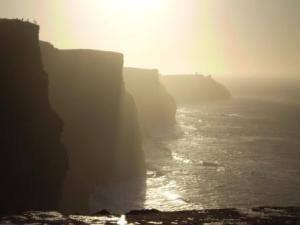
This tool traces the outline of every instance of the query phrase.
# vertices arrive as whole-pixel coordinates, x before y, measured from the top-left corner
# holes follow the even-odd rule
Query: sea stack
[[[51,103],[65,122],[63,141],[70,157],[70,171],[65,186],[65,199],[62,211],[88,213],[90,209],[90,195],[99,187],[105,187],[114,182],[116,186],[120,182],[145,176],[145,165],[137,112],[133,98],[125,91],[122,74],[123,64],[123,55],[119,53],[94,50],[60,50],[45,42],[41,42],[43,60],[47,71],[50,75],[50,97]]]
[[[1,150],[0,175],[1,179],[0,192],[0,214],[14,213],[27,210],[57,210],[60,200],[63,182],[67,169],[67,155],[64,147],[61,141],[61,135],[63,128],[63,122],[51,108],[48,97],[48,79],[47,74],[43,69],[39,43],[39,26],[34,24],[17,20],[0,19],[0,110],[0,142]]]
[[[161,84],[159,71],[156,69],[127,68],[126,68],[124,68],[124,74],[125,86],[133,96],[137,105],[138,110],[140,118],[140,122],[143,128],[145,134],[151,136],[159,131],[174,125],[177,106],[172,96],[166,91],[165,87]]]

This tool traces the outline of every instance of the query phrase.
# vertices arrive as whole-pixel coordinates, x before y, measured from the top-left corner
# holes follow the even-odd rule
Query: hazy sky
[[[0,17],[36,19],[41,27],[40,39],[52,42],[58,48],[89,48],[122,52],[125,56],[125,65],[150,68],[157,68],[163,73],[192,73],[196,72],[208,74],[299,74],[300,68],[300,0],[0,0]]]

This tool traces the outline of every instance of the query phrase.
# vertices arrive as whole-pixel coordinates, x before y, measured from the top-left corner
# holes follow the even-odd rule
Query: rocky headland
[[[178,104],[185,105],[192,104],[190,105],[208,103],[224,100],[230,99],[231,95],[228,89],[220,83],[218,82],[210,76],[205,76],[197,74],[193,75],[187,75],[167,75],[161,76],[161,81],[165,86],[167,90],[175,99]]]

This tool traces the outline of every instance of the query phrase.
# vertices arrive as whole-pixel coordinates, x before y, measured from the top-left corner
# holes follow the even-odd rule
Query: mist
[[[267,99],[276,101],[289,102],[299,103],[300,89],[300,76],[295,74],[291,75],[287,74],[277,75],[248,75],[243,74],[241,75],[233,75],[229,76],[225,75],[216,75],[217,80],[221,81],[225,86],[229,88],[233,96],[237,97],[253,97],[263,99]],[[228,76],[231,79],[227,79]]]
[[[290,74],[298,77],[300,72],[299,63],[299,43],[300,33],[298,28],[300,19],[299,13],[300,3],[294,0],[269,0],[263,1],[255,0],[250,2],[241,0],[228,0],[220,2],[216,0],[192,0],[188,1],[180,0],[149,1],[145,0],[141,2],[133,0],[122,1],[118,0],[88,0],[83,3],[79,0],[75,0],[63,2],[58,0],[46,1],[29,0],[25,2],[16,0],[1,1],[0,13],[2,17],[11,18],[21,18],[37,21],[41,28],[40,39],[49,41],[59,48],[63,49],[78,48],[98,49],[121,52],[126,55],[125,67],[159,68],[162,74],[191,74],[195,73],[204,74],[227,74],[228,80],[233,76],[245,74],[255,75],[268,74],[275,76]],[[85,32],[82,32],[81,26],[85,28]]]
[[[1,0],[0,5],[0,122],[0,224],[192,224],[298,224],[300,220],[300,63],[300,1],[294,0],[188,0],[65,0],[38,1]]]

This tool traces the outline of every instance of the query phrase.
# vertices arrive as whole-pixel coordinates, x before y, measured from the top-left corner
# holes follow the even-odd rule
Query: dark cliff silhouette
[[[215,80],[210,76],[205,76],[195,74],[197,75],[169,75],[161,76],[161,80],[164,85],[169,92],[175,99],[178,104],[198,104],[207,103],[215,101],[224,100],[229,99],[231,95],[229,91],[221,84]]]
[[[63,182],[67,169],[67,155],[61,140],[61,135],[63,127],[63,123],[52,109],[49,103],[48,94],[48,78],[46,73],[43,69],[41,58],[39,43],[39,27],[33,24],[16,20],[0,19],[0,120],[0,151],[1,155],[0,166],[0,175],[1,179],[0,190],[0,213],[13,213],[26,210],[53,210],[57,209],[60,200]]]
[[[50,99],[53,106],[65,122],[63,140],[70,157],[70,172],[67,179],[65,189],[65,198],[63,209],[69,212],[89,212],[89,197],[98,185],[103,186],[108,185],[112,182],[126,181],[145,176],[145,165],[137,113],[133,98],[125,91],[122,77],[123,59],[123,54],[92,50],[58,50],[48,43],[40,42],[44,63],[49,74],[50,86]]]
[[[175,116],[177,107],[175,101],[160,82],[159,78],[160,76],[158,70],[154,69],[125,68],[124,69],[124,76],[125,84],[129,91],[133,96],[135,100],[139,112],[140,120],[146,134],[152,134],[155,130],[166,127],[171,126],[175,123]]]

